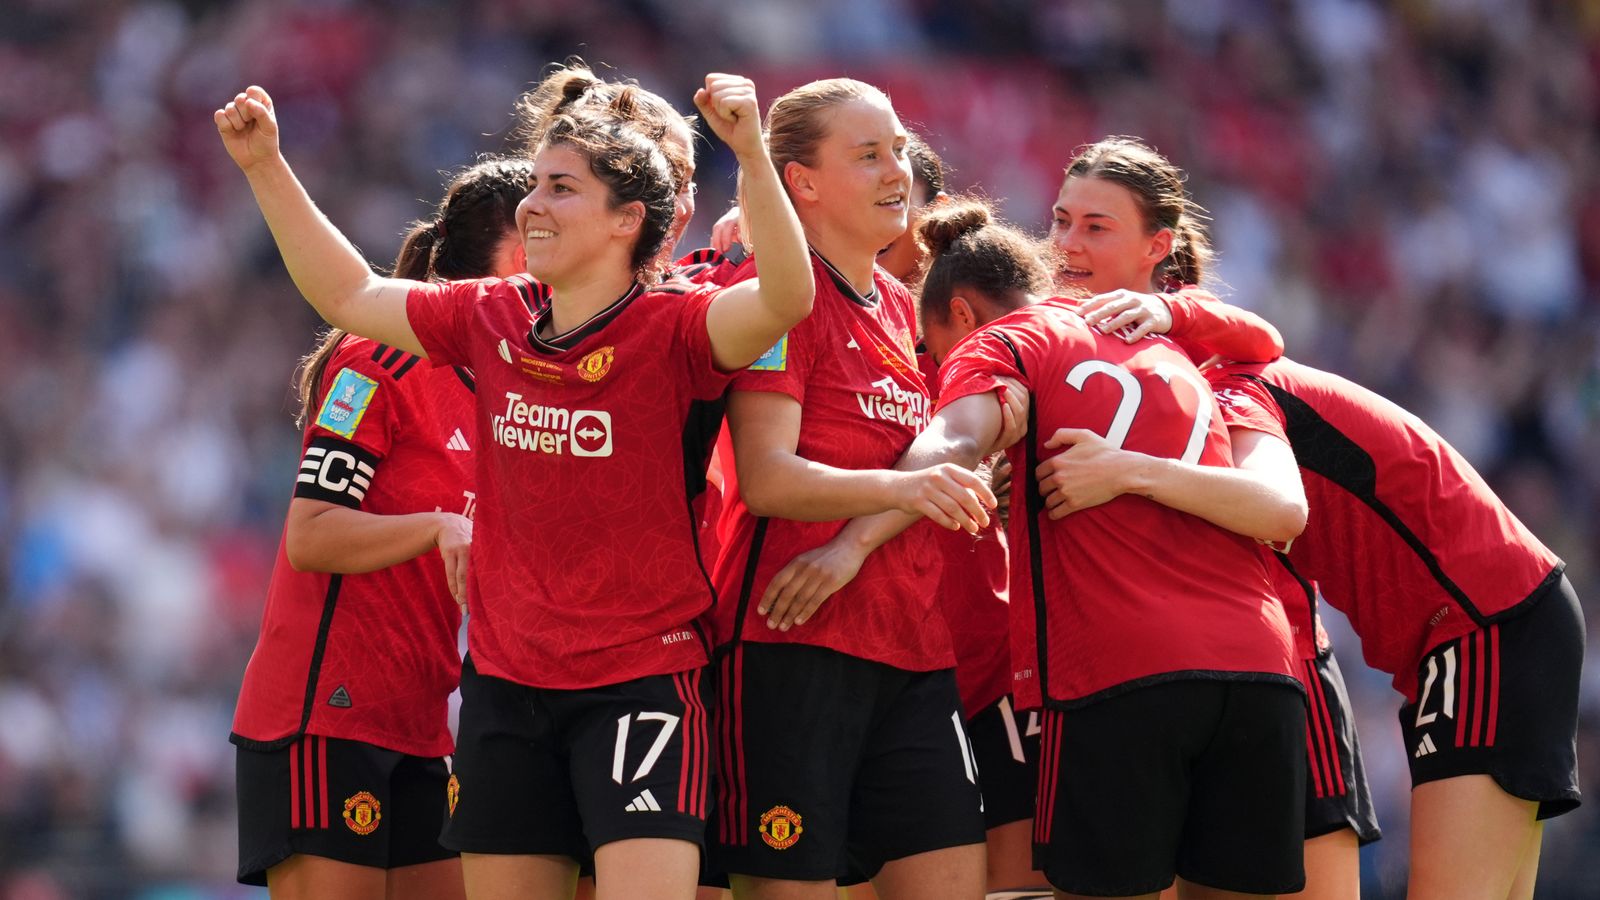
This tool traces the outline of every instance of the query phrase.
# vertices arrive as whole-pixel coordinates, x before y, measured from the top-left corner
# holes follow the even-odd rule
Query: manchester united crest
[[[460,789],[460,785],[456,774],[451,774],[447,782],[447,794],[448,812],[450,816],[453,816],[459,799]]]
[[[779,805],[770,809],[761,815],[759,828],[763,841],[770,847],[777,850],[787,849],[795,844],[803,831],[801,824],[803,818],[787,806]]]
[[[589,382],[596,382],[604,378],[608,373],[614,360],[614,346],[605,346],[585,356],[577,363],[576,368],[580,377]]]
[[[345,801],[342,815],[346,825],[355,833],[361,835],[369,835],[377,829],[381,820],[381,804],[370,792],[360,791]]]

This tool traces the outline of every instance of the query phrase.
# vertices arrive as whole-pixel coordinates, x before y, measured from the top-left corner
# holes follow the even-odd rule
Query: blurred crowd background
[[[1519,516],[1564,559],[1594,622],[1600,618],[1596,527],[1600,514],[1600,3],[1552,0],[826,0],[457,0],[453,2],[10,0],[0,16],[0,770],[0,899],[257,897],[234,884],[233,748],[227,741],[234,695],[252,643],[297,459],[289,376],[317,324],[286,278],[244,183],[219,146],[209,113],[248,82],[266,85],[278,103],[287,154],[322,207],[378,264],[392,259],[403,227],[439,197],[444,172],[506,146],[512,100],[552,62],[575,52],[639,80],[683,107],[708,68],[753,75],[764,100],[810,78],[843,73],[878,83],[953,168],[952,184],[1004,199],[1009,217],[1041,234],[1071,149],[1110,133],[1140,134],[1191,173],[1190,189],[1214,214],[1220,293],[1273,319],[1296,358],[1354,377],[1426,418],[1486,474]],[[1399,701],[1335,623],[1387,838],[1363,854],[1368,897],[1400,897],[1405,874],[1407,774],[1394,713]],[[1547,826],[1540,897],[1600,897],[1600,800]],[[731,155],[707,144],[701,157],[700,210],[684,246],[699,246],[732,191]],[[1588,666],[1580,757],[1591,784],[1600,771],[1600,665]]]

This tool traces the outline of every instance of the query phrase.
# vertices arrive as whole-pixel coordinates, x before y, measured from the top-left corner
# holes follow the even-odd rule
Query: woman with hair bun
[[[481,502],[466,580],[469,656],[463,666],[461,725],[443,844],[460,851],[467,894],[473,899],[571,895],[581,862],[593,858],[599,898],[693,898],[710,785],[704,670],[708,648],[695,621],[712,603],[689,512],[693,465],[710,436],[693,433],[696,405],[719,397],[733,372],[752,362],[810,311],[814,289],[802,234],[763,143],[754,86],[744,77],[712,73],[694,102],[745,167],[751,225],[766,250],[764,278],[721,289],[659,280],[659,260],[672,232],[687,156],[639,121],[640,92],[627,86],[602,107],[567,110],[546,122],[517,220],[529,273],[551,291],[548,305],[534,304],[533,282],[523,277],[428,283],[376,277],[340,233],[318,212],[279,153],[276,115],[265,92],[253,86],[213,115],[225,147],[244,173],[302,295],[331,323],[441,364],[469,366],[476,375],[476,415],[486,428],[474,463]]]
[[[238,775],[241,883],[266,884],[274,899],[336,896],[370,900],[462,897],[460,861],[437,840],[447,810],[447,698],[460,679],[457,639],[474,500],[471,461],[477,435],[472,419],[471,375],[464,370],[418,366],[416,355],[332,328],[301,365],[302,460],[263,614],[261,636],[246,670],[233,726]],[[395,262],[396,277],[429,280],[513,275],[524,267],[515,229],[515,214],[533,167],[523,160],[490,159],[457,174],[433,217],[413,224]]]
[[[981,201],[953,200],[928,213],[919,231],[932,255],[920,303],[929,350],[944,360],[938,409],[903,465],[953,461],[969,467],[1004,443],[996,394],[1007,377],[1029,395],[1028,434],[1008,450],[1017,476],[1010,522],[1013,689],[1020,707],[1044,707],[1033,859],[1061,895],[1151,897],[1182,875],[1192,896],[1281,893],[1300,888],[1306,716],[1287,621],[1254,541],[1139,495],[1058,522],[1046,516],[1034,474],[1040,458],[1061,443],[1101,433],[1158,457],[1196,459],[1218,478],[1238,480],[1228,459],[1250,448],[1230,447],[1209,391],[1187,356],[1164,337],[1128,342],[1087,325],[1075,300],[1044,299],[1052,280],[1045,247],[996,221]],[[1259,539],[1287,540],[1303,526],[1305,509],[1291,457],[1282,463],[1273,506],[1231,524]],[[905,524],[904,517],[885,515],[852,522],[852,542],[871,547]],[[957,299],[980,318],[979,330],[963,335],[950,320]],[[1206,496],[1164,497],[1179,506],[1205,506]]]
[[[670,258],[695,210],[695,182],[694,117],[682,115],[664,99],[629,80],[618,82],[603,80],[579,57],[571,57],[565,63],[555,66],[541,82],[518,98],[514,107],[513,137],[521,141],[530,155],[538,148],[553,117],[569,110],[610,108],[621,91],[627,90],[632,98],[632,117],[654,140],[671,145],[672,155],[684,165],[674,197],[675,208],[672,226],[662,251],[665,257]]]

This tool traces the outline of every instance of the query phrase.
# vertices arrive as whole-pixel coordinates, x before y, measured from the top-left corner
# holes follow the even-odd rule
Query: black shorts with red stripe
[[[591,689],[565,690],[534,688],[478,673],[469,656],[463,666],[460,726],[454,763],[453,804],[441,841],[450,848],[473,853],[564,855],[588,865],[597,847],[619,840],[638,838],[676,838],[703,846],[711,767],[705,669],[647,677]]]
[[[1011,697],[1007,694],[969,718],[967,724],[983,796],[985,827],[989,829],[1033,818],[1040,748],[1040,710],[1020,711],[1015,709]]]
[[[915,672],[805,644],[739,642],[718,662],[717,763],[719,774],[713,864],[719,873],[788,880],[834,880],[847,885],[874,878],[886,863],[919,853],[985,842],[983,799],[953,669]]]
[[[1419,665],[1419,701],[1403,706],[1399,714],[1414,785],[1469,774],[1488,774],[1510,795],[1538,803],[1538,819],[1560,815],[1580,806],[1576,750],[1579,687],[1585,632],[1582,610],[1570,582],[1564,576],[1514,618],[1491,624],[1428,651]]]
[[[1367,779],[1349,695],[1337,661],[1331,650],[1327,648],[1315,659],[1301,661],[1300,675],[1308,694],[1307,751],[1306,839],[1312,839],[1347,828],[1353,829],[1362,845],[1380,840],[1381,835]]]
[[[1180,877],[1192,883],[1225,891],[1267,894],[1292,893],[1304,887],[1302,826],[1304,822],[1306,703],[1299,688],[1279,683],[1199,679],[1156,683],[1065,710],[1044,710],[1032,862],[1059,891],[1090,896],[1130,896],[1160,892]]]
[[[313,855],[370,867],[390,869],[436,861],[458,855],[439,844],[439,831],[446,817],[448,772],[443,759],[411,756],[357,741],[308,735],[275,750],[236,749],[236,782],[239,816],[239,882],[266,886],[267,870],[297,854]]]

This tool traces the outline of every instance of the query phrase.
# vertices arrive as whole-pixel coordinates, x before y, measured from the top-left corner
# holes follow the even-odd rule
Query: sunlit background
[[[288,383],[316,323],[287,280],[244,183],[219,146],[209,112],[248,82],[267,86],[278,103],[286,153],[323,209],[379,264],[392,260],[403,227],[439,197],[443,173],[505,144],[512,100],[552,62],[577,51],[689,108],[690,92],[709,68],[752,75],[765,101],[812,77],[847,74],[879,84],[952,167],[951,184],[1001,198],[1014,221],[1042,234],[1063,165],[1076,145],[1115,133],[1141,135],[1191,173],[1190,189],[1214,215],[1221,292],[1277,323],[1293,357],[1352,377],[1421,414],[1482,470],[1518,515],[1563,558],[1595,622],[1600,431],[1600,142],[1600,3],[1518,0],[1071,0],[458,0],[450,2],[8,0],[0,9],[0,545],[0,899],[257,897],[232,883],[236,855],[230,711],[251,646],[298,455]],[[1388,679],[1364,668],[1354,639],[1335,627],[1387,839],[1363,852],[1367,897],[1403,896],[1408,778]],[[1600,897],[1600,802],[1547,825],[1540,897]],[[703,145],[698,213],[684,247],[699,246],[732,192],[731,154]],[[1591,779],[1600,768],[1600,666],[1588,666],[1580,760]]]

